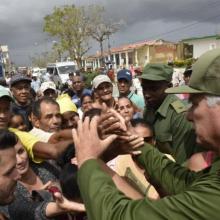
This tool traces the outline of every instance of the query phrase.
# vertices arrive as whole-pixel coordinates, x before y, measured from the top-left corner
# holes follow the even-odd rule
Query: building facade
[[[135,67],[139,66],[142,67],[149,63],[167,63],[172,62],[177,59],[184,59],[185,55],[184,56],[185,44],[181,43],[182,44],[161,40],[144,41],[120,46],[119,47],[111,48],[109,52],[104,52],[104,56],[103,58],[105,63],[109,63],[111,61],[113,69],[118,69],[123,67],[128,68],[133,66]],[[98,51],[96,55],[89,56],[83,59],[83,64],[82,66],[86,69],[90,68],[94,70],[101,67],[101,55]]]
[[[194,38],[190,38],[182,40],[183,43],[188,43],[186,44],[192,45],[193,49],[193,58],[197,59],[199,57],[204,53],[208,51],[216,48],[220,48],[220,35],[214,35],[210,36],[207,36]]]

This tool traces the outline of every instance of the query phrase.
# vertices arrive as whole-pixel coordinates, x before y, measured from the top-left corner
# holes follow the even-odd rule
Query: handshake
[[[72,133],[75,146],[76,154],[79,168],[86,160],[93,159],[101,159],[105,161],[108,161],[121,154],[131,154],[136,155],[142,153],[136,149],[140,148],[144,143],[144,139],[136,134],[134,130],[131,125],[126,123],[124,119],[119,113],[112,109],[111,109],[106,112],[95,112],[91,115],[85,116],[83,122],[82,120],[78,121],[77,129],[73,129]]]

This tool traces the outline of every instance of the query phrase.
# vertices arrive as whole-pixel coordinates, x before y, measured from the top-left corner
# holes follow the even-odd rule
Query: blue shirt
[[[76,108],[80,108],[81,107],[81,103],[80,98],[82,97],[80,97],[76,94],[75,93],[72,97],[72,99],[73,103],[78,107]],[[83,89],[81,96],[87,94],[91,95],[91,90],[87,89]]]
[[[127,97],[131,100],[131,102],[137,106],[140,110],[144,110],[145,106],[145,102],[143,96],[138,95],[132,92],[130,92]]]

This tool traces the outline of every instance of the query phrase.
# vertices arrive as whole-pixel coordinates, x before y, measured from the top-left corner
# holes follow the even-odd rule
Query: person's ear
[[[39,128],[40,122],[39,124],[39,119],[35,119],[37,120],[33,120],[33,126],[37,128]]]

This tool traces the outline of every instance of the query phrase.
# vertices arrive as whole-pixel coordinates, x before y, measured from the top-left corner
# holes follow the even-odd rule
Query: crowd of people
[[[98,75],[92,80],[91,88],[85,88],[85,77],[79,72],[71,73],[65,89],[57,88],[54,82],[48,79],[44,82],[38,82],[38,78],[16,73],[12,76],[8,84],[0,85],[0,219],[38,220],[49,219],[107,220],[152,219],[188,219],[218,219],[220,198],[219,155],[220,124],[219,120],[220,104],[220,50],[216,49],[206,53],[199,58],[193,66],[185,71],[183,77],[185,81],[184,85],[172,85],[173,67],[169,65],[160,63],[148,64],[136,75],[129,70],[124,68],[118,71],[114,77],[109,77],[107,73]]]

